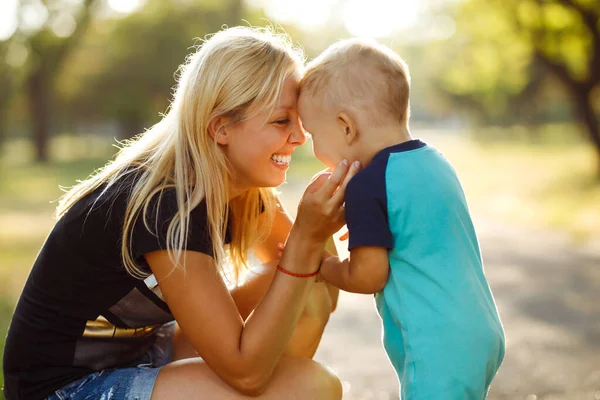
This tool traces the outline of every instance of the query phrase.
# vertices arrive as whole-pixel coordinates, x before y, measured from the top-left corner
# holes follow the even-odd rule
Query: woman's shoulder
[[[137,181],[137,174],[129,172],[121,173],[117,178],[104,182],[88,192],[81,195],[79,199],[75,201],[59,220],[59,222],[68,223],[90,222],[90,219],[100,219],[106,224],[110,224],[111,220],[122,221],[130,198],[132,193],[135,189],[135,185]]]

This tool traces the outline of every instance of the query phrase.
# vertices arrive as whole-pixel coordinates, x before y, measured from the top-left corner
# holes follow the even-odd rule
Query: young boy
[[[383,323],[383,344],[400,380],[402,399],[484,399],[504,356],[504,333],[490,289],[484,275],[479,246],[462,188],[454,170],[447,160],[433,147],[411,137],[408,129],[410,80],[407,66],[398,55],[383,45],[363,40],[346,40],[333,45],[310,64],[300,84],[299,113],[305,129],[312,135],[314,155],[330,167],[344,159],[361,161],[363,168],[349,183],[346,190],[346,217],[349,234],[350,258],[342,261],[331,256],[322,263],[321,277],[342,290],[359,293],[375,293],[377,308]]]

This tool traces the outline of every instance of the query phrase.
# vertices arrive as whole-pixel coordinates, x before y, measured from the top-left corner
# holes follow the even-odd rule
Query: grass
[[[600,233],[600,210],[597,205],[600,201],[600,177],[596,175],[596,158],[593,148],[580,141],[563,142],[551,141],[533,143],[520,141],[510,142],[505,141],[477,143],[465,137],[442,137],[434,136],[433,141],[446,155],[455,167],[462,181],[471,207],[476,213],[517,224],[566,231],[579,241],[597,237]]]
[[[29,143],[23,140],[15,140],[3,145],[0,160],[0,236],[0,357],[3,353],[5,336],[14,307],[36,255],[54,222],[52,215],[57,203],[51,201],[58,199],[62,193],[58,185],[70,186],[78,179],[84,178],[96,168],[101,167],[115,150],[105,139],[91,137],[77,138],[64,136],[53,141],[51,151],[53,162],[43,165],[32,162],[33,155]],[[0,387],[3,387],[3,375],[0,368]],[[4,398],[0,392],[0,399]]]
[[[476,214],[529,226],[547,227],[567,231],[582,240],[600,235],[600,181],[594,174],[596,165],[593,151],[588,145],[576,140],[545,140],[543,136],[532,142],[521,137],[507,142],[505,135],[501,140],[472,141],[467,134],[434,132],[422,130],[415,133],[441,150],[454,165],[463,183],[471,207]],[[51,150],[52,162],[44,165],[35,164],[29,142],[22,140],[13,140],[3,145],[0,155],[0,264],[0,355],[14,305],[37,253],[54,222],[52,215],[61,192],[59,185],[70,186],[104,164],[116,152],[109,139],[89,135],[80,137],[62,136],[53,140]],[[302,180],[324,168],[311,154],[310,145],[298,149],[288,176],[290,182]],[[492,139],[505,133],[494,131],[487,136]],[[4,377],[0,370],[0,387]]]

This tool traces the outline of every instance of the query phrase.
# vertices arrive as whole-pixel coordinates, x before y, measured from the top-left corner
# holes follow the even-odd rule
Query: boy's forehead
[[[320,100],[311,94],[305,91],[301,91],[298,98],[298,108],[305,112],[313,112],[321,108],[321,104]]]
[[[298,110],[299,114],[306,113],[310,102],[308,100],[308,96],[301,91],[298,98],[297,105]]]

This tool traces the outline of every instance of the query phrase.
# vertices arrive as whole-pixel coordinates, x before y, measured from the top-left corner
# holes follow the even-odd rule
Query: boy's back
[[[346,196],[348,226],[350,230],[350,247],[370,245],[380,246],[387,241],[382,235],[390,237],[389,250],[389,278],[384,290],[376,295],[377,306],[384,325],[384,344],[402,383],[403,398],[481,398],[487,390],[502,360],[504,353],[504,334],[489,287],[485,278],[478,243],[461,186],[453,168],[437,150],[418,140],[412,140],[385,149],[376,155],[372,162],[349,183]],[[388,221],[383,221],[383,212]]]

